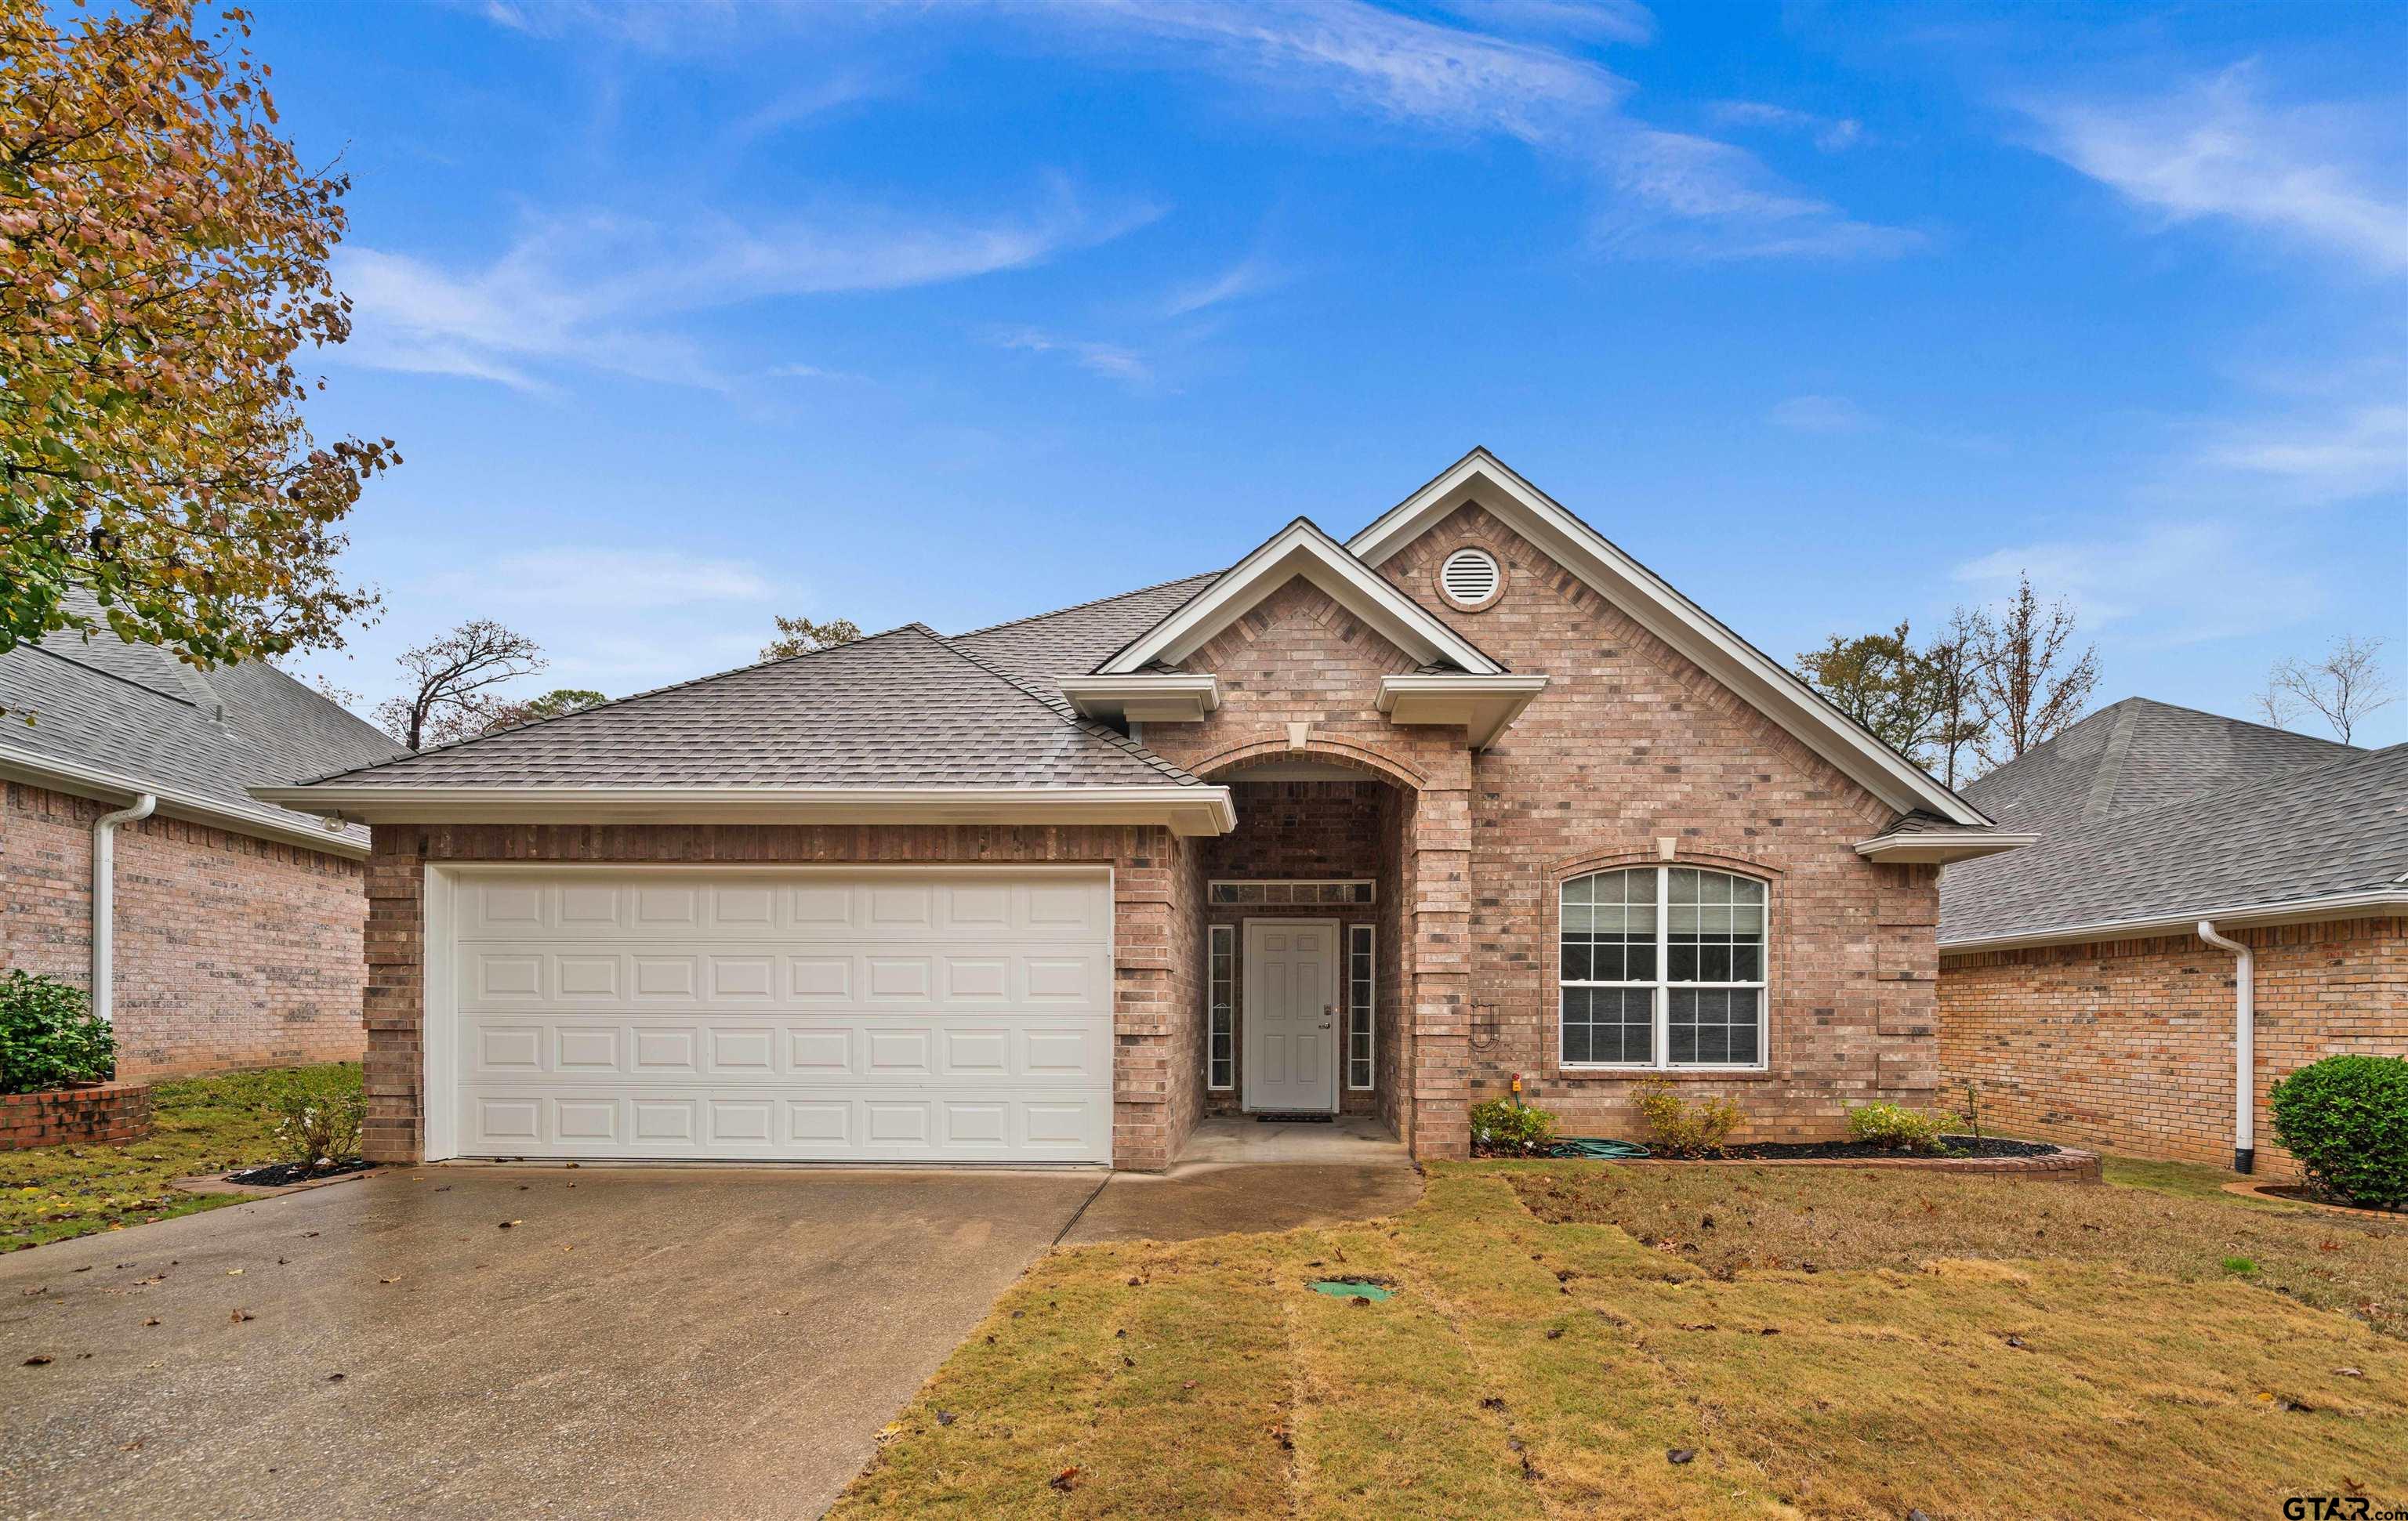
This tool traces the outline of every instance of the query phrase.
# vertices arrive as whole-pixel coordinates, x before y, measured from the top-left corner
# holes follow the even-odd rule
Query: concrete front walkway
[[[1263,1123],[1247,1116],[1210,1117],[1198,1125],[1172,1168],[1163,1174],[1116,1173],[1066,1234],[1063,1244],[1146,1239],[1174,1241],[1240,1231],[1273,1231],[1377,1217],[1407,1209],[1421,1198],[1423,1181],[1404,1147],[1373,1119],[1345,1116],[1330,1123]]]
[[[815,1516],[867,1457],[878,1431],[1104,1180],[1098,1173],[431,1167],[408,1170],[0,1258],[0,1516],[210,1515]]]

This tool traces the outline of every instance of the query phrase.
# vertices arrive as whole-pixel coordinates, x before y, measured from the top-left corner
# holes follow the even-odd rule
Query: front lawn
[[[289,1070],[160,1082],[153,1088],[155,1128],[150,1138],[122,1144],[58,1146],[0,1154],[0,1251],[184,1215],[239,1201],[240,1196],[191,1194],[171,1187],[172,1180],[278,1159],[273,1119],[266,1107],[275,1088],[294,1075]],[[361,1076],[357,1063],[299,1070],[328,1074],[356,1089]]]
[[[834,1515],[1453,1517],[1555,1516],[2279,1514],[2285,1496],[2369,1494],[2376,1506],[2408,1504],[2408,1344],[2356,1315],[2401,1330],[2395,1298],[2408,1272],[2408,1232],[2394,1225],[2122,1189],[1975,1177],[1766,1169],[1681,1172],[1544,1161],[1440,1166],[1414,1210],[1354,1228],[1065,1249],[1040,1259],[923,1390]],[[1372,1304],[1311,1291],[1308,1282],[1344,1275],[1391,1283],[1396,1297]]]

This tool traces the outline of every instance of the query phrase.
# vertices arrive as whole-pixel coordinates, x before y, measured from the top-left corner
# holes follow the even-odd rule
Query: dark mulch
[[[1726,1146],[1721,1155],[1726,1159],[1890,1159],[1913,1157],[1916,1154],[1858,1142],[1838,1141],[1811,1143],[1760,1143]],[[1996,1159],[2041,1157],[2057,1154],[2061,1148],[2054,1144],[2002,1139],[1951,1135],[1943,1137],[1952,1157]]]
[[[374,1164],[364,1159],[354,1159],[325,1166],[314,1166],[297,1163],[276,1163],[241,1170],[224,1174],[227,1181],[247,1186],[274,1187],[345,1175],[369,1170]]]

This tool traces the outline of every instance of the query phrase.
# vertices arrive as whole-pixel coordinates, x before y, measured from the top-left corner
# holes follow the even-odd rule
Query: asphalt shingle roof
[[[160,647],[126,643],[105,630],[89,640],[64,631],[0,655],[0,704],[10,711],[0,730],[0,743],[64,765],[104,771],[224,807],[229,812],[322,832],[322,819],[254,801],[248,787],[286,785],[339,767],[356,766],[408,753],[401,746],[330,700],[262,661],[196,671]],[[347,834],[364,844],[366,831],[352,827]]]
[[[1225,573],[1215,571],[952,636],[956,644],[1016,676],[1053,690],[1055,677],[1091,673],[1108,658],[1193,599]]]
[[[2103,710],[1968,789],[1967,795],[2009,829],[2039,832],[2038,844],[2001,855],[1952,864],[1942,872],[1940,940],[1948,943],[2043,933],[2081,926],[2201,915],[2250,905],[2304,901],[2390,887],[2408,872],[2408,745],[2370,751],[2133,698]]]
[[[1051,688],[1041,689],[918,623],[835,647],[706,677],[371,767],[317,778],[352,786],[627,787],[856,786],[1012,786],[1040,788],[1197,785],[1197,779],[1102,724],[1078,719]]]

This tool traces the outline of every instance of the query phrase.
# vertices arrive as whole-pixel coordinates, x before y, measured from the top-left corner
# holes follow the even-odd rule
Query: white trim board
[[[2408,890],[2397,887],[2310,899],[2197,909],[2177,914],[2086,923],[1937,941],[1942,955],[2046,945],[2174,936],[2193,937],[2199,921],[2209,920],[2225,929],[2392,916],[2408,917]]]
[[[880,824],[943,823],[1163,824],[1181,835],[1222,834],[1236,827],[1234,804],[1226,786],[1180,785],[1039,789],[1025,787],[419,787],[321,785],[251,789],[262,801],[348,820],[372,823],[429,822],[681,822]]]
[[[235,833],[275,841],[351,859],[366,858],[369,843],[335,822],[314,827],[303,819],[283,818],[210,800],[159,783],[0,745],[0,778],[18,780],[26,784],[122,805],[146,792],[159,799],[157,814],[201,823]]]
[[[1474,675],[1499,675],[1502,667],[1392,585],[1376,575],[1318,527],[1300,517],[1263,544],[1193,599],[1108,659],[1095,674],[1125,676],[1154,662],[1175,663],[1185,659],[1252,607],[1296,577],[1302,576],[1421,663],[1446,662]]]
[[[1728,687],[1883,801],[1905,813],[1925,808],[1967,827],[1985,827],[1993,821],[1837,711],[1807,684],[1758,650],[1484,449],[1477,448],[1349,540],[1345,547],[1375,568],[1460,506],[1476,501],[1652,633]]]

